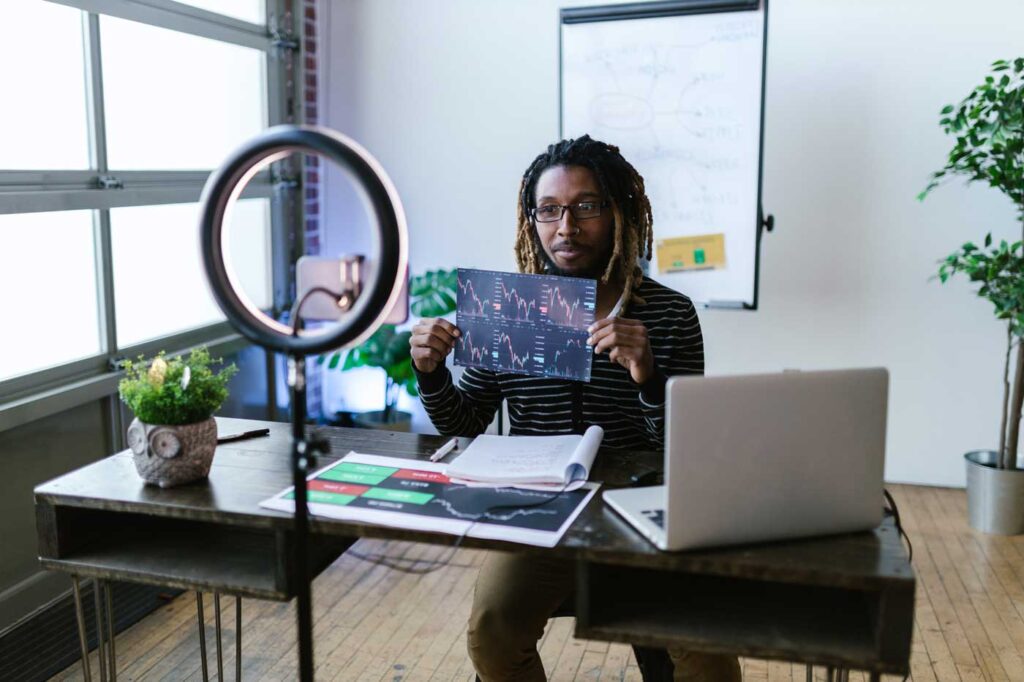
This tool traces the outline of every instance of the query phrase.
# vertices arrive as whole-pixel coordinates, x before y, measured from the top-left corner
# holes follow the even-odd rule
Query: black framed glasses
[[[569,210],[575,220],[579,221],[599,217],[603,208],[609,206],[611,202],[607,201],[584,201],[568,205],[546,204],[531,209],[531,216],[538,222],[547,223],[560,221],[564,215],[565,209]]]

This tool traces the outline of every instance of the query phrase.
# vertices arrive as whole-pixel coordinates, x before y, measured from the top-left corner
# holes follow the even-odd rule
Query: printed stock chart
[[[596,302],[596,280],[591,280],[544,275],[529,275],[459,268],[456,324],[463,333],[455,348],[455,363],[462,366],[477,367],[498,371],[590,381],[592,352],[586,344],[586,328],[593,322]]]

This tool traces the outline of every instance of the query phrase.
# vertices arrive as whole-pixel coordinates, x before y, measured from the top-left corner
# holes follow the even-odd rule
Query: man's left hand
[[[588,339],[588,344],[594,347],[596,353],[609,352],[609,359],[626,368],[630,373],[632,380],[640,386],[654,375],[654,359],[646,327],[640,321],[616,317],[599,320],[588,328],[591,335]]]

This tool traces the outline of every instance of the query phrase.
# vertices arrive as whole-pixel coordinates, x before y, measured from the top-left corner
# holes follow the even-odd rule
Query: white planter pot
[[[967,488],[969,523],[971,527],[982,532],[1003,535],[1024,534],[1024,470],[996,468],[997,453],[993,451],[973,451],[965,454],[967,473]]]
[[[150,425],[134,419],[126,432],[128,443],[134,454],[134,463],[140,477],[148,483],[167,488],[207,478],[217,444],[217,428],[215,419],[211,417],[205,421],[183,425]]]

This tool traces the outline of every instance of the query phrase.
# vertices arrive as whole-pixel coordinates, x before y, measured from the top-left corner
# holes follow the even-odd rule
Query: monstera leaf
[[[417,317],[438,317],[453,312],[456,308],[457,270],[437,270],[428,272],[410,279],[410,306],[412,314]]]
[[[418,396],[409,347],[410,331],[398,331],[394,325],[383,325],[361,345],[344,353],[340,351],[319,358],[318,363],[328,362],[329,370],[339,368],[344,371],[358,367],[378,367],[384,369],[388,387],[400,386],[413,396]],[[456,310],[457,270],[429,270],[423,274],[410,278],[409,287],[411,315],[416,318],[444,316]],[[391,402],[392,391],[386,393]],[[388,408],[394,406],[389,402]]]

